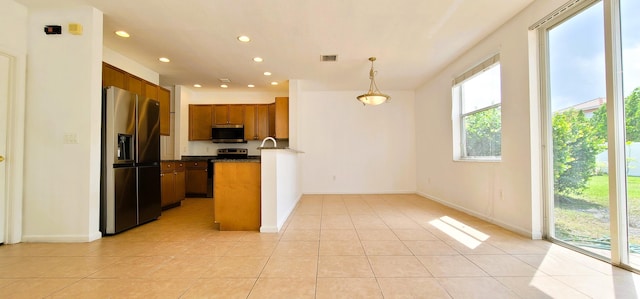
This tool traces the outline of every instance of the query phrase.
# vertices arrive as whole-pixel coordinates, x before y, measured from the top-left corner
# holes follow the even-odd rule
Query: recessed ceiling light
[[[237,39],[242,42],[246,42],[244,43],[251,41],[251,40],[248,36],[242,35],[240,36],[238,36]]]
[[[247,86],[250,88],[254,88],[256,86],[253,84],[248,84]]]
[[[272,75],[271,72],[264,72],[263,74],[266,76],[271,76]]]
[[[170,62],[170,59],[165,57],[161,57],[160,59],[159,57],[159,61],[163,62],[167,63],[165,62]]]
[[[263,58],[259,57],[254,57],[253,60],[255,62],[263,62]]]
[[[199,84],[194,84],[193,86],[197,88],[201,88],[203,86]]]
[[[272,82],[271,81],[271,85],[275,85],[273,86],[278,85],[278,82],[274,82],[276,81]]]
[[[115,34],[121,37],[126,38],[130,37],[130,34],[125,31],[121,30],[117,31],[116,30]]]
[[[228,88],[228,85],[224,84],[220,85],[221,88]]]

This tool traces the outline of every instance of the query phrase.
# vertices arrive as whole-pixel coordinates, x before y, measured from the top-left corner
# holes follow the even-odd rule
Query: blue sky
[[[597,98],[606,96],[605,78],[603,4],[599,3],[551,29],[549,34],[550,72],[550,88],[552,107],[553,111]],[[640,11],[640,0],[621,0],[621,9],[623,53],[623,80],[625,97],[636,87],[640,87],[640,19],[632,13]]]

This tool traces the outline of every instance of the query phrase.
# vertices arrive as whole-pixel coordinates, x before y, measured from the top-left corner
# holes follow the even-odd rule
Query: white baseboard
[[[261,226],[260,228],[260,232],[263,233],[278,233],[279,231],[277,227],[275,226]]]
[[[91,235],[23,235],[21,242],[33,242],[56,243],[76,243],[91,242],[101,238],[102,234],[98,231],[90,234]]]
[[[435,201],[449,207],[468,214],[488,222],[494,224],[528,238],[535,239],[540,239],[542,236],[539,234],[534,234],[530,231],[521,227],[516,226],[503,222],[492,217],[487,216],[459,205],[452,203],[434,196],[429,195],[421,192],[417,192],[416,194],[421,196],[426,199]]]

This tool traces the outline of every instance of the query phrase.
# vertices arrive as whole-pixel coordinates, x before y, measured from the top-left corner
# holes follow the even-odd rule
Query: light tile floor
[[[545,241],[532,241],[488,223],[415,195],[310,195],[303,197],[280,234],[262,234],[255,232],[222,232],[214,230],[212,221],[213,205],[212,199],[186,199],[182,206],[164,212],[158,220],[120,234],[89,243],[69,244],[24,243],[0,246],[0,298],[636,298],[640,296],[640,276]]]

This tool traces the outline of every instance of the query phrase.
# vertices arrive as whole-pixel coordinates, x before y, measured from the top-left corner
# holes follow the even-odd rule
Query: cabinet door
[[[228,123],[231,124],[242,124],[244,123],[245,115],[244,113],[245,105],[229,105]]]
[[[127,76],[127,87],[126,89],[131,92],[135,93],[139,95],[144,95],[143,92],[144,89],[143,84],[143,80],[139,78],[129,74]]]
[[[145,97],[148,98],[158,100],[158,86],[152,83],[145,81],[143,81],[144,89],[145,89],[144,94]]]
[[[268,105],[269,123],[269,131],[268,136],[276,138],[275,137],[275,106],[276,108],[275,103],[273,103]]]
[[[207,169],[207,161],[198,161],[196,162],[185,162],[186,166],[185,179],[185,186],[186,194],[192,196],[207,196],[207,178],[208,174]]]
[[[213,109],[213,124],[227,124],[228,122],[228,109],[229,105],[212,105]]]
[[[189,105],[189,140],[211,140],[211,131],[212,109],[212,105]]]
[[[170,102],[170,91],[162,87],[158,87],[158,95],[157,97],[160,104],[160,135],[169,136],[170,134],[170,109],[171,111]]]
[[[126,88],[125,84],[125,80],[126,74],[125,72],[108,64],[103,62],[102,75],[102,86],[105,87],[110,86],[114,86],[122,89]]]
[[[181,171],[176,171],[175,174],[175,187],[176,199],[175,197],[176,202],[179,202],[185,198],[186,191],[185,186],[185,173],[184,169]]]
[[[256,120],[257,115],[256,112],[257,105],[245,105],[244,129],[245,135],[245,140],[252,140],[257,139]]]
[[[257,105],[257,130],[258,140],[261,140],[269,136],[269,120],[268,105]]]
[[[175,168],[175,163],[171,162],[161,162],[161,206],[165,207],[175,202],[175,174],[174,176]]]
[[[275,119],[275,134],[276,138],[281,139],[289,139],[289,97],[276,97],[275,106],[276,104]]]

